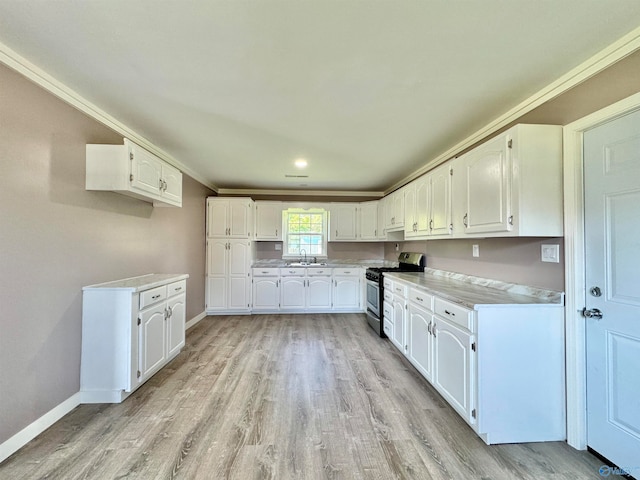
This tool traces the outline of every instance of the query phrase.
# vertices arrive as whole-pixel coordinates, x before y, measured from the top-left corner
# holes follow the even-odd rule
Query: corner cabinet
[[[563,236],[562,173],[562,127],[553,125],[534,125],[520,124],[493,138],[453,161],[454,202],[453,207],[453,230],[457,238],[476,236],[484,237],[527,236]]]
[[[182,175],[179,170],[148,151],[124,138],[124,145],[107,145],[87,144],[86,149],[86,190],[112,191],[153,203],[154,206],[182,206]]]
[[[177,355],[185,344],[186,290],[187,274],[175,275],[150,274],[143,276],[83,287],[81,371],[81,403],[120,403]]]
[[[251,265],[254,255],[255,244],[252,240],[253,216],[254,203],[250,198],[225,198],[211,197],[207,199],[206,278],[205,307],[207,314],[251,313]]]

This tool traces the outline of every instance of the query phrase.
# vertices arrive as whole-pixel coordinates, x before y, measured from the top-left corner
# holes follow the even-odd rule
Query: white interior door
[[[640,456],[640,112],[635,112],[585,132],[584,137],[586,287],[587,375],[587,442],[590,447],[635,477],[640,478],[639,460]],[[597,318],[600,311],[603,318]]]

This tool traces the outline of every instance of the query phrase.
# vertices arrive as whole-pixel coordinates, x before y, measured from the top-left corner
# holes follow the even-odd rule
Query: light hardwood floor
[[[9,479],[323,479],[598,479],[601,462],[589,453],[574,450],[561,442],[486,446],[392,345],[376,336],[360,314],[310,314],[207,317],[187,333],[187,345],[180,355],[123,403],[118,405],[81,405],[0,465],[0,480]]]

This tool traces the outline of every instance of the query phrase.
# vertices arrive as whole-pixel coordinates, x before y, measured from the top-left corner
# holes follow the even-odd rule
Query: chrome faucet
[[[307,263],[307,257],[306,250],[302,249],[299,251],[302,253],[304,253],[304,263]]]

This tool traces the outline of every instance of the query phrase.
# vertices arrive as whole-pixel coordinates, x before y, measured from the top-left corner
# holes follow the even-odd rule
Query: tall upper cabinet
[[[252,241],[254,202],[249,198],[225,198],[209,197],[207,201],[207,268],[206,291],[206,314],[247,313],[251,312],[251,265],[253,257],[254,245]]]
[[[455,236],[563,236],[562,186],[562,130],[561,126],[519,124],[454,160],[453,165],[453,226]]]
[[[182,172],[158,157],[127,139],[124,139],[124,145],[104,145],[90,144],[86,145],[86,190],[103,190],[112,191],[150,202],[157,206],[182,206]]]

